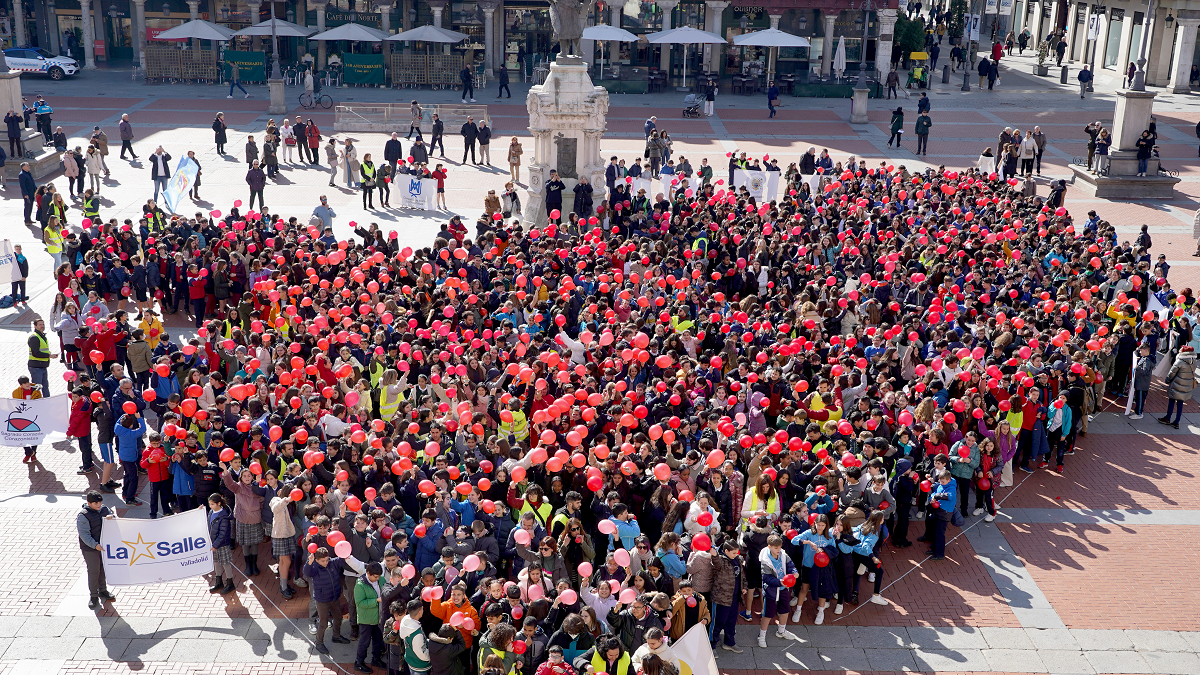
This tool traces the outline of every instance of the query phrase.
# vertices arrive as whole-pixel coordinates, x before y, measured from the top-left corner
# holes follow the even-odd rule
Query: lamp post
[[[279,66],[279,48],[277,34],[275,7],[275,0],[269,0],[271,7],[271,25],[272,59],[271,69],[268,78],[268,83],[270,98],[270,102],[268,110],[268,114],[285,114],[288,110],[284,100],[284,84]]]
[[[1150,26],[1154,10],[1154,0],[1147,0],[1147,10],[1144,18],[1142,30],[1141,43],[1139,47],[1139,57],[1136,62],[1137,66],[1133,79],[1128,89],[1134,91],[1145,92],[1145,66],[1147,62],[1146,57]]]
[[[860,49],[860,68],[857,81],[855,87],[857,89],[867,89],[866,76],[866,57],[869,29],[869,15],[870,11],[879,9],[874,0],[863,0],[861,7],[863,13],[862,20],[863,26],[862,41]]]

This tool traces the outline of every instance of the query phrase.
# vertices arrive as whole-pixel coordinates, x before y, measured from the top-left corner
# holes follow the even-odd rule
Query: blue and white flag
[[[400,207],[404,208],[424,210],[434,210],[436,206],[436,198],[437,180],[422,178],[409,175],[401,174],[395,177],[392,189],[399,192],[400,198]]]
[[[196,162],[185,156],[181,158],[173,175],[169,180],[163,199],[167,211],[173,214],[179,214],[178,207],[180,201],[193,187],[198,177],[199,167]]]

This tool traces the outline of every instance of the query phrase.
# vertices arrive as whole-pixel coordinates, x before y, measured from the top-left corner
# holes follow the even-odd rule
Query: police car
[[[61,80],[66,76],[73,75],[79,70],[78,62],[70,57],[58,56],[39,48],[10,48],[4,50],[5,57],[11,69],[15,69],[25,73],[40,73],[47,74],[52,80]]]

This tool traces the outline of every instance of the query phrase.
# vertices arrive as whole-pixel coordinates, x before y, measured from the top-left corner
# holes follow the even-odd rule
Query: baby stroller
[[[684,107],[682,113],[684,118],[700,118],[702,101],[696,94],[688,94],[684,100]]]

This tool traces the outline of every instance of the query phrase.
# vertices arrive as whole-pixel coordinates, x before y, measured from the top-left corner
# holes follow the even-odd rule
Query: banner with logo
[[[999,0],[999,16],[1012,16],[1014,5],[1014,0]]]
[[[213,572],[214,566],[205,508],[197,508],[176,515],[153,520],[143,519],[116,519],[104,521],[100,542],[104,568],[108,583],[117,586],[140,585],[168,582]]]
[[[393,192],[398,192],[400,197],[400,208],[406,208],[424,210],[436,210],[436,195],[437,181],[433,179],[420,178],[408,175],[401,174],[394,177],[392,188]]]
[[[0,241],[0,280],[21,281],[20,267],[16,264],[16,258],[12,243],[7,238]]]
[[[191,190],[197,179],[199,172],[199,165],[193,160],[186,156],[180,159],[175,170],[168,183],[164,197],[164,203],[169,213],[179,214],[178,208],[181,198]]]
[[[717,664],[708,637],[706,626],[699,624],[690,629],[677,641],[670,646],[680,662],[681,670],[680,675],[719,675]]]
[[[993,15],[998,13],[998,0],[985,0],[985,4],[984,15]]]
[[[353,54],[347,53],[342,56],[343,64],[343,81],[348,84],[384,85],[384,65],[383,54]]]
[[[748,171],[738,168],[734,173],[734,180],[733,187],[745,186],[751,195],[760,202],[775,200],[778,195],[780,172],[776,171]]]
[[[70,405],[69,394],[61,395],[32,400],[12,399],[0,399],[0,413],[3,417],[3,423],[0,427],[0,446],[13,447],[37,446],[47,441],[65,440],[70,413]]]
[[[655,197],[653,181],[645,178],[638,177],[633,179],[630,185],[630,193],[631,197],[636,197],[639,190],[644,189],[646,197],[652,201]]]
[[[230,77],[232,64],[236,64],[239,69],[239,80],[243,82],[262,82],[266,80],[266,53],[230,50],[225,50],[223,54],[223,75],[227,82]]]

